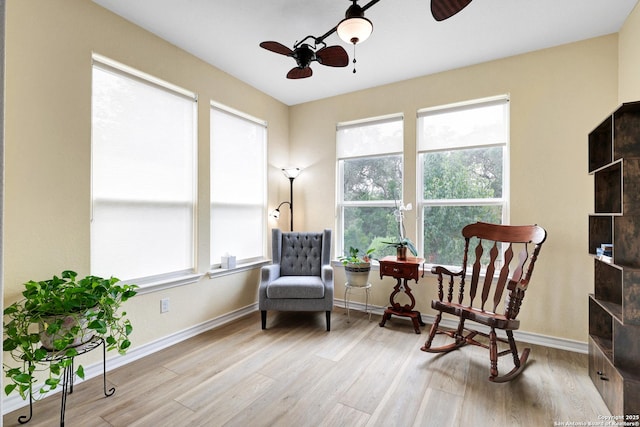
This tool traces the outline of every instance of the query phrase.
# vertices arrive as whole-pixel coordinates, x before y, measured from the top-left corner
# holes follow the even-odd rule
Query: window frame
[[[209,228],[209,247],[210,255],[208,261],[210,265],[209,276],[215,276],[226,273],[230,270],[238,270],[249,268],[254,265],[259,265],[267,261],[267,245],[266,232],[268,227],[267,214],[267,192],[268,184],[267,180],[268,168],[268,122],[264,120],[212,100],[209,107],[210,128],[209,133],[210,137],[209,144],[209,170],[210,176],[209,183],[210,187],[209,196]],[[213,181],[214,177],[212,172],[213,166],[212,158],[213,154],[213,139],[211,136],[214,131],[213,121],[211,119],[214,110],[258,126],[263,128],[262,153],[262,201],[259,207],[261,212],[260,216],[261,230],[259,234],[261,236],[260,255],[254,257],[240,258],[236,258],[236,267],[231,269],[223,269],[221,261],[213,262],[214,247],[213,234],[213,212],[214,206],[213,197],[214,186]],[[259,205],[251,205],[257,207]]]
[[[181,87],[94,52],[92,58],[92,71],[97,68],[114,74],[154,89],[160,90],[193,102],[191,154],[191,194],[189,202],[191,212],[190,237],[191,255],[190,266],[184,269],[138,277],[125,278],[122,283],[134,283],[140,286],[139,295],[156,290],[195,282],[202,276],[197,271],[197,244],[198,238],[197,231],[198,177],[198,99],[197,94]],[[93,223],[94,219],[95,198],[93,185],[94,173],[94,155],[93,118],[92,121],[91,187],[91,195],[90,222]],[[94,271],[93,259],[89,270]],[[90,233],[92,240],[94,233]],[[92,97],[93,95],[93,82],[92,84]]]
[[[336,213],[335,254],[336,258],[341,256],[345,253],[344,240],[345,229],[344,228],[344,218],[345,208],[354,207],[391,208],[395,208],[398,200],[347,201],[344,198],[344,162],[350,160],[381,158],[399,156],[402,163],[402,179],[399,187],[401,192],[399,201],[403,201],[405,171],[404,146],[404,114],[400,113],[391,114],[344,122],[336,123]],[[401,151],[395,150],[351,156],[347,155],[340,155],[338,148],[338,132],[343,129],[393,122],[400,121],[402,130],[402,142],[400,145]],[[367,248],[358,248],[364,251]]]
[[[416,198],[419,221],[417,225],[418,243],[420,250],[419,256],[424,256],[425,245],[424,236],[425,208],[429,207],[502,206],[501,224],[509,224],[510,216],[510,104],[510,98],[508,94],[470,100],[421,109],[417,111],[416,130]],[[424,160],[423,155],[427,153],[439,153],[480,148],[490,148],[493,147],[502,147],[502,197],[496,198],[424,199],[425,192],[424,183]],[[445,148],[421,149],[421,118],[433,114],[468,110],[477,107],[482,107],[491,105],[505,105],[505,141],[474,145],[468,145]],[[432,265],[426,259],[425,264]]]

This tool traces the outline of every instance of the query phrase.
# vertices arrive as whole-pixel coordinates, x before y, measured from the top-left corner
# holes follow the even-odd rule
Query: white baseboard
[[[588,354],[588,342],[583,342],[522,331],[514,331],[514,336],[517,341],[570,351],[584,354]],[[446,328],[457,329],[457,321],[453,319],[443,318],[440,325]],[[365,311],[365,303],[350,301],[350,309],[361,311]],[[375,314],[382,315],[386,307],[372,306],[370,304],[369,308]],[[433,323],[435,316],[422,314],[422,320],[428,325]],[[344,300],[336,300],[337,306],[344,307]],[[477,329],[488,334],[489,328],[483,329],[481,324]]]
[[[257,310],[257,303],[255,303],[185,330],[177,332],[150,343],[131,349],[123,356],[118,355],[106,360],[106,366],[107,372],[120,367],[209,330],[226,324]],[[514,336],[518,341],[585,354],[589,353],[587,342],[582,342],[519,331],[515,331]],[[2,415],[27,406],[28,402],[21,399],[19,395],[13,395],[8,397],[3,397],[2,404]],[[85,380],[102,375],[102,362],[98,362],[89,366],[85,366]],[[444,318],[440,324],[447,328],[455,329],[458,323],[453,320]],[[350,301],[350,309],[364,311],[366,304]],[[379,315],[383,314],[385,307],[369,306],[373,313]],[[434,321],[434,316],[428,315],[422,315],[423,322],[430,324]],[[336,300],[336,306],[344,307],[344,300]],[[77,384],[83,380],[78,379]]]

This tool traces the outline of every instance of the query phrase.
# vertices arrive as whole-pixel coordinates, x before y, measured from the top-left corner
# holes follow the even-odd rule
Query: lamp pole
[[[289,203],[290,209],[290,231],[293,231],[293,186],[294,179],[299,175],[301,171],[300,168],[286,168],[282,170],[283,174],[289,179],[290,185],[290,199]]]
[[[293,231],[293,215],[294,211],[293,202],[293,182],[295,178],[296,177],[288,177],[288,178],[290,182],[290,203],[289,201],[290,209],[290,231]]]

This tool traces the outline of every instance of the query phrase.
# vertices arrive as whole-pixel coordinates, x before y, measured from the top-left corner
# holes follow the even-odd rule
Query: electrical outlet
[[[161,313],[164,313],[169,311],[169,298],[164,298],[159,302],[161,303],[160,306]]]

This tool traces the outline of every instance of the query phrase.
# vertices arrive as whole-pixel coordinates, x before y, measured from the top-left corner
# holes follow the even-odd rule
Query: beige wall
[[[507,93],[511,99],[511,211],[511,224],[538,223],[547,229],[549,236],[539,260],[529,293],[520,317],[524,331],[586,342],[587,336],[587,294],[592,291],[592,260],[587,254],[587,215],[592,209],[592,179],[587,173],[587,134],[617,105],[617,34],[585,41],[389,85],[292,107],[290,118],[291,159],[305,169],[298,186],[298,208],[304,205],[305,215],[299,228],[316,229],[335,226],[333,204],[326,201],[335,199],[335,174],[335,126],[337,122],[401,112],[405,119],[405,202],[415,203],[416,161],[415,147],[416,109]],[[413,287],[421,313],[432,314],[428,301],[435,296],[434,280],[428,279]],[[393,282],[373,277],[375,305],[386,305]],[[339,267],[336,274],[337,296],[343,293],[344,273]],[[415,209],[407,219],[409,235],[415,236]]]
[[[91,60],[93,51],[195,92],[199,95],[198,117],[199,173],[198,271],[205,272],[209,266],[208,186],[209,132],[209,101],[213,100],[269,121],[269,142],[270,180],[284,179],[278,169],[288,162],[288,107],[283,104],[107,11],[88,0],[8,0],[7,5],[7,90],[5,236],[3,254],[5,263],[4,278],[4,303],[9,304],[18,298],[24,282],[30,279],[42,280],[65,269],[73,269],[81,274],[89,274],[90,152]],[[127,303],[127,310],[135,328],[132,338],[134,347],[151,342],[254,303],[256,299],[257,270],[212,279],[204,279],[195,284],[139,296]],[[159,300],[170,297],[170,312],[160,315]],[[276,185],[269,190],[270,201],[280,199]]]
[[[640,4],[637,4],[634,9],[625,22],[619,34],[619,103],[635,101],[640,100],[640,48],[637,46],[640,41]]]

